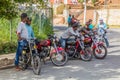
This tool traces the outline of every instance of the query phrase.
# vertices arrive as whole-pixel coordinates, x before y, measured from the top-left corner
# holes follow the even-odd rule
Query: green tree
[[[0,8],[0,16],[1,18],[5,18],[9,20],[14,18],[17,17],[17,12],[18,14],[16,7],[16,5],[13,1],[9,0],[0,0],[0,5],[1,3]]]
[[[92,0],[92,3],[94,4],[99,0]]]
[[[48,3],[48,0],[14,0],[15,2],[20,3],[27,3],[31,4],[32,3],[36,3],[34,4],[38,3],[43,7],[47,6],[45,5],[47,1]],[[45,1],[46,1],[46,2],[45,3]]]
[[[8,20],[9,20],[10,24],[10,39],[12,42],[12,19],[16,17],[17,17],[17,13],[18,13],[16,5],[13,1],[9,0],[0,0],[0,5],[1,3],[0,8],[0,18],[4,18]]]
[[[83,0],[78,0],[78,2],[83,3],[85,1]]]

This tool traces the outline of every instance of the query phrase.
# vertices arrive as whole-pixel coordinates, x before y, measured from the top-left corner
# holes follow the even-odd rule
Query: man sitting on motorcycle
[[[93,30],[94,28],[93,24],[92,23],[92,19],[90,19],[88,20],[89,24],[89,29]]]
[[[88,26],[90,26],[90,22],[88,22],[90,21],[86,22],[85,26],[80,29],[79,31],[83,32],[83,34],[89,34],[90,30],[91,31],[93,30]]]
[[[103,34],[105,36],[105,40],[107,47],[109,47],[109,43],[106,35],[107,31],[107,26],[104,22],[103,19],[100,19],[99,22],[98,27],[97,25],[98,31],[99,34]]]
[[[79,36],[79,33],[77,29],[79,25],[76,21],[72,26],[73,27],[68,28],[62,35],[60,40],[61,44],[61,45],[64,49],[66,45],[66,40],[71,36]]]

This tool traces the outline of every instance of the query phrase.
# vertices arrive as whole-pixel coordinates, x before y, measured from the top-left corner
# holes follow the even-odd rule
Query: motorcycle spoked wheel
[[[37,55],[33,55],[32,58],[32,62],[31,63],[34,74],[39,75],[41,71],[41,68],[42,66],[40,57]]]
[[[50,58],[53,64],[57,66],[62,66],[66,64],[68,60],[68,57],[66,52],[65,51],[61,51],[57,54],[58,53],[52,53],[50,57]]]
[[[107,48],[103,45],[98,45],[98,47],[93,50],[93,55],[96,57],[94,58],[100,59],[104,59],[107,55]]]
[[[76,49],[74,48],[69,48],[67,52],[66,50],[68,57],[68,59],[74,58],[78,58],[76,56]]]
[[[26,55],[22,55],[18,58],[20,59],[19,64],[20,68],[23,70],[24,70],[28,68],[27,59]]]
[[[88,47],[83,50],[85,51],[80,52],[80,56],[83,61],[91,61],[92,59],[92,51],[90,47]]]

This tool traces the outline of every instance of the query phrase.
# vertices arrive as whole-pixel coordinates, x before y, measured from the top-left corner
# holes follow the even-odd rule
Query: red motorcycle
[[[92,58],[92,54],[91,47],[89,46],[85,46],[84,41],[83,37],[84,38],[85,37],[79,36],[81,37],[76,36],[75,38],[71,39],[69,38],[66,42],[66,48],[65,49],[68,54],[69,58],[80,58],[85,61],[90,61]]]
[[[90,45],[91,46],[93,51],[93,56],[94,54],[95,58],[100,59],[104,59],[107,55],[107,49],[104,45],[104,44],[100,39],[99,41],[99,36],[98,36],[96,31],[91,31],[89,32],[91,33],[87,34],[84,35],[85,39],[84,41],[86,45]]]
[[[40,55],[40,59],[42,59],[45,63],[45,59],[48,57],[49,57],[53,64],[57,66],[62,66],[66,64],[68,60],[67,54],[64,50],[63,48],[58,45],[59,44],[57,40],[57,37],[54,35],[49,35],[49,38],[47,40],[41,41],[40,42],[39,44],[38,42],[37,48]]]

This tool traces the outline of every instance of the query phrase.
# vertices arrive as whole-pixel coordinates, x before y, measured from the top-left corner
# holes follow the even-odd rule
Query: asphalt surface
[[[108,54],[106,58],[102,60],[100,60],[93,58],[92,61],[88,62],[85,62],[81,60],[69,60],[67,64],[64,66],[59,67],[55,66],[49,61],[44,65],[42,66],[41,73],[40,75],[34,75],[31,68],[27,69],[29,70],[21,71],[16,71],[13,67],[12,69],[0,70],[0,80],[120,80],[120,29],[109,29],[108,33],[108,37],[110,42],[110,48],[108,48]],[[64,28],[59,27],[55,27],[55,32],[56,30],[58,37],[66,28],[62,27]]]

